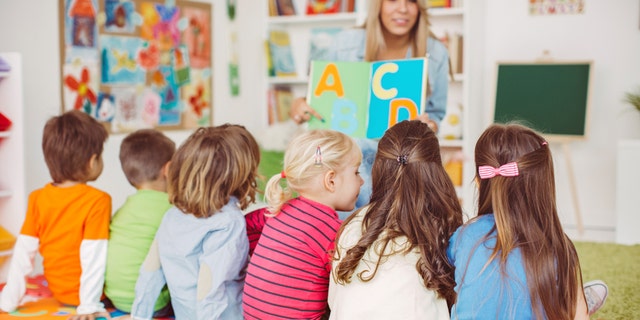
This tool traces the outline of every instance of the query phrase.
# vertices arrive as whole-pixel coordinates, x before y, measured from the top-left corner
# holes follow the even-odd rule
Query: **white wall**
[[[472,7],[470,21],[474,38],[469,49],[473,54],[469,109],[473,108],[473,135],[477,136],[490,121],[495,64],[499,60],[534,60],[546,49],[558,60],[593,60],[595,69],[591,100],[590,137],[585,141],[570,144],[580,206],[587,231],[584,239],[613,240],[615,223],[615,191],[616,141],[626,138],[640,137],[640,115],[622,102],[624,92],[640,86],[640,9],[638,0],[586,0],[585,14],[556,16],[529,16],[526,0],[467,0]],[[24,74],[25,114],[29,119],[26,125],[26,187],[28,191],[40,187],[50,180],[40,148],[42,128],[46,120],[60,111],[59,39],[58,34],[58,0],[0,0],[0,51],[16,51],[22,53]],[[249,0],[239,1],[235,24],[239,37],[241,93],[239,97],[230,97],[227,82],[227,62],[229,58],[229,25],[226,15],[226,0],[209,0],[213,5],[214,42],[214,124],[230,122],[243,124],[255,133],[260,132],[265,121],[263,82],[264,67],[263,52],[265,1]],[[112,135],[106,145],[104,157],[105,171],[95,185],[112,194],[115,208],[133,191],[120,171],[117,154],[122,135]],[[571,234],[577,237],[565,162],[561,149],[554,147],[560,213]],[[176,142],[182,142],[190,132],[166,132]]]
[[[474,107],[483,110],[482,124],[487,125],[491,121],[496,62],[506,60],[533,61],[547,49],[555,60],[593,60],[589,137],[584,141],[572,143],[569,147],[573,164],[577,193],[586,231],[583,239],[614,241],[616,220],[616,141],[627,138],[640,138],[640,114],[622,101],[625,92],[640,87],[640,2],[636,0],[585,0],[585,13],[578,15],[530,16],[528,12],[528,1],[500,0],[480,0],[484,5],[484,20],[483,83],[471,84],[482,87],[483,96],[472,97],[472,101],[483,101]],[[575,231],[574,207],[572,203],[565,155],[559,146],[553,146],[559,211],[569,235],[579,239]]]
[[[23,63],[24,99],[24,109],[26,117],[25,131],[26,186],[27,192],[40,187],[47,183],[50,179],[41,151],[42,129],[46,121],[52,116],[59,114],[61,102],[60,93],[60,70],[58,0],[0,0],[0,52],[18,52],[22,54]],[[261,106],[260,99],[265,95],[256,91],[256,81],[262,81],[256,72],[262,72],[261,61],[263,48],[261,31],[251,27],[257,21],[263,21],[262,10],[251,10],[255,1],[238,1],[236,15],[234,23],[237,30],[240,61],[240,96],[231,98],[228,82],[228,70],[230,34],[231,25],[226,13],[226,0],[202,0],[212,4],[213,34],[213,59],[214,87],[213,92],[214,110],[213,125],[229,122],[243,124],[254,133],[259,132],[266,121],[262,112],[256,112],[256,106]],[[104,190],[112,195],[114,209],[120,206],[126,198],[134,189],[127,182],[120,168],[118,153],[120,143],[125,136],[121,134],[115,134],[110,136],[105,146],[104,158],[105,168],[102,175],[93,185]],[[181,144],[191,131],[167,131],[166,134],[176,142]],[[23,219],[23,214],[15,219],[14,223],[20,225]]]

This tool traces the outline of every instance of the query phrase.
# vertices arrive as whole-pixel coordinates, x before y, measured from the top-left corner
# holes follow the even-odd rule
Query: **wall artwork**
[[[584,13],[585,0],[529,0],[529,11],[530,15],[552,15],[575,14],[580,14]]]
[[[212,121],[212,57],[211,42],[212,38],[211,5],[206,3],[168,0],[60,0],[60,38],[62,111],[77,109],[92,115],[107,126],[111,132],[128,132],[143,128],[174,129],[186,129],[210,125]]]

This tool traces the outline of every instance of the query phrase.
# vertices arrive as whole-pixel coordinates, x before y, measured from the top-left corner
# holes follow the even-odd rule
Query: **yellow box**
[[[462,185],[462,161],[459,161],[454,160],[447,162],[444,166],[445,170],[451,179],[454,185],[454,186],[458,186],[458,187]]]
[[[10,250],[12,249],[15,243],[16,239],[12,234],[2,227],[0,225],[0,265],[11,256]],[[9,252],[4,252],[2,251],[7,251]]]

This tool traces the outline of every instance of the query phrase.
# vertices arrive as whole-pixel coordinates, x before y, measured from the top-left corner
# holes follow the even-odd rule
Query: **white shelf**
[[[460,7],[454,7],[450,8],[430,8],[428,11],[431,16],[462,16],[464,13],[464,8]]]
[[[464,140],[456,139],[447,139],[439,138],[439,142],[441,149],[442,147],[449,148],[462,148],[464,144]]]
[[[0,186],[4,187],[0,191],[0,199],[2,203],[0,210],[0,225],[9,232],[14,235],[18,234],[25,214],[27,199],[25,184],[24,150],[25,146],[24,139],[23,81],[22,72],[22,60],[19,53],[11,52],[0,52],[0,58],[9,64],[11,70],[0,74],[0,111],[12,122],[10,130],[0,132],[0,181]],[[8,270],[8,264],[0,265],[0,283],[6,282]],[[5,251],[0,254],[11,254]]]
[[[331,14],[302,15],[280,16],[271,16],[267,18],[268,24],[273,25],[302,24],[309,24],[341,22],[351,22],[355,23],[358,17],[356,13],[335,13]]]
[[[307,84],[308,82],[308,78],[306,77],[301,77],[297,76],[299,77],[269,77],[267,82],[271,85],[284,84]]]

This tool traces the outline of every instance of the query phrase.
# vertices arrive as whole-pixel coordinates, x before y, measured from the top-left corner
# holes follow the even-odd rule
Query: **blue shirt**
[[[428,80],[431,94],[428,98],[424,112],[429,113],[429,118],[439,124],[445,115],[447,102],[449,75],[449,56],[446,47],[439,41],[430,37],[427,40],[428,66]],[[364,61],[365,50],[366,30],[362,28],[345,29],[336,35],[332,51],[328,53],[328,60],[343,61]],[[412,58],[411,48],[409,48],[406,58]]]
[[[455,267],[456,292],[458,293],[457,301],[451,309],[451,319],[491,319],[533,319],[531,301],[524,266],[520,250],[515,248],[508,256],[504,276],[501,272],[498,261],[493,260],[487,265],[488,260],[496,243],[496,231],[492,231],[488,239],[484,240],[485,236],[495,227],[494,214],[487,214],[479,217],[474,221],[461,227],[452,235],[447,252],[449,259]]]
[[[220,211],[207,218],[198,218],[173,207],[167,211],[156,234],[155,241],[160,261],[159,268],[151,268],[150,257],[154,254],[152,245],[149,255],[143,264],[136,285],[136,297],[132,307],[132,316],[136,319],[150,319],[153,313],[154,302],[165,282],[168,286],[176,319],[242,319],[242,295],[249,248],[244,216],[239,208],[237,199],[233,198]]]

